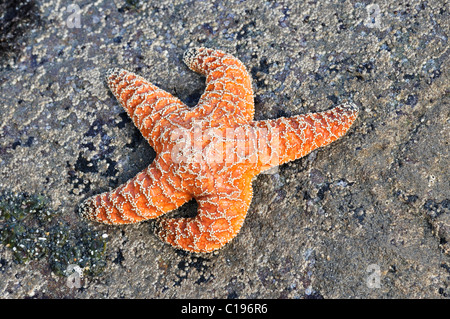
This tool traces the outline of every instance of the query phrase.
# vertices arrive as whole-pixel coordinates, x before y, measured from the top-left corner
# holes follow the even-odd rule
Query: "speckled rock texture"
[[[1,10],[0,67],[0,298],[417,298],[448,298],[450,294],[450,166],[449,153],[450,127],[449,64],[449,10],[447,1],[281,1],[241,0],[183,1],[28,1],[11,6],[5,1]],[[77,216],[77,208],[84,198],[120,185],[149,164],[155,155],[106,86],[105,75],[110,67],[121,67],[137,73],[194,107],[204,89],[204,79],[187,68],[182,61],[183,52],[194,45],[224,50],[241,59],[253,77],[256,121],[323,110],[349,100],[361,107],[359,117],[348,134],[337,142],[257,178],[253,181],[254,197],[243,228],[233,241],[214,254],[195,255],[173,249],[156,238],[151,221],[135,225],[112,227],[89,222]],[[195,214],[196,203],[190,202],[171,215]],[[35,210],[52,212],[51,221],[42,223]],[[85,274],[76,285],[73,280],[75,265]],[[26,246],[29,241],[51,243]],[[38,198],[28,204],[24,198]],[[93,239],[102,241],[97,245],[91,245]],[[32,253],[25,248],[41,250]]]

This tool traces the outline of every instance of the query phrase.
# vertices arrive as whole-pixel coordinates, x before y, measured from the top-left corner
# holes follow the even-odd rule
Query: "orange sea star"
[[[108,85],[142,134],[157,153],[155,160],[134,178],[114,190],[87,199],[80,207],[80,214],[89,219],[109,224],[120,224],[133,223],[155,218],[175,209],[195,197],[198,204],[198,216],[191,218],[162,218],[157,221],[157,233],[160,238],[174,247],[194,252],[210,252],[221,247],[235,237],[242,226],[252,198],[252,179],[260,172],[303,156],[317,148],[328,144],[345,134],[357,116],[358,110],[354,104],[348,103],[337,106],[328,111],[262,121],[254,121],[254,102],[250,76],[241,61],[231,55],[218,50],[203,48],[191,48],[185,52],[184,61],[190,69],[206,76],[206,89],[195,108],[189,108],[178,99],[148,82],[143,78],[125,70],[110,70],[108,77]]]

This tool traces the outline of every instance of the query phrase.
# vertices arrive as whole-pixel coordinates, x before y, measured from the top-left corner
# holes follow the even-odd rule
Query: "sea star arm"
[[[158,159],[154,159],[156,160],[146,169],[142,171],[132,179],[110,192],[106,192],[95,196],[88,199],[80,205],[80,214],[85,218],[108,224],[126,224],[140,222],[149,219],[155,218],[177,208],[191,199],[190,195],[181,190],[181,182],[174,179],[160,167]]]
[[[242,226],[251,201],[252,193],[251,181],[241,190],[235,190],[240,195],[236,196],[227,194],[222,195],[216,194],[205,196],[197,199],[198,205],[198,213],[196,217],[192,218],[163,218],[157,222],[156,228],[158,236],[164,241],[170,244],[176,248],[194,252],[211,252],[220,248],[236,236]]]
[[[129,115],[135,125],[153,148],[158,152],[158,144],[156,141],[159,135],[159,126],[166,125],[172,121],[181,121],[179,113],[187,111],[188,107],[177,98],[147,81],[144,78],[133,73],[122,69],[113,69],[108,72],[108,84],[111,90]]]
[[[260,172],[282,164],[302,157],[314,150],[320,147],[325,146],[336,140],[345,134],[355,120],[358,114],[358,108],[352,103],[345,103],[330,110],[318,113],[312,113],[285,118],[253,122],[257,128],[259,156],[258,159],[257,171]]]
[[[183,60],[190,69],[201,74],[206,76],[206,88],[204,94],[202,95],[196,108],[193,112],[200,118],[207,116],[213,121],[212,126],[216,124],[214,121],[224,121],[228,124],[233,125],[247,123],[253,119],[254,111],[253,90],[252,92],[251,78],[242,62],[233,56],[222,51],[205,48],[190,48],[185,52]]]

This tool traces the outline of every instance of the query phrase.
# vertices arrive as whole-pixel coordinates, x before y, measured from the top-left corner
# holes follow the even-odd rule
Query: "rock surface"
[[[0,197],[0,298],[50,297],[105,298],[446,298],[450,297],[450,172],[449,148],[450,134],[449,57],[449,11],[445,1],[363,2],[345,1],[185,1],[76,1],[22,1],[20,5],[4,7],[0,59],[0,194],[14,194]],[[152,221],[130,226],[110,227],[81,220],[76,213],[78,204],[85,198],[121,184],[147,166],[155,156],[107,88],[104,75],[110,67],[122,67],[141,75],[193,107],[204,89],[203,79],[182,64],[182,53],[190,46],[204,46],[225,50],[242,60],[252,74],[257,120],[325,110],[348,99],[360,106],[361,114],[348,135],[333,144],[255,179],[253,203],[240,234],[223,249],[211,255],[194,255],[175,250],[159,241],[152,232]],[[40,211],[56,212],[50,224],[40,224],[33,205],[24,203],[25,194],[49,199]],[[20,259],[16,253],[27,239],[46,242],[39,257]],[[86,274],[75,287],[67,279],[77,272],[63,271],[70,265],[81,266]],[[195,213],[195,203],[189,203],[174,214]],[[104,244],[88,245],[93,237],[104,240]],[[30,234],[43,228],[40,237]]]

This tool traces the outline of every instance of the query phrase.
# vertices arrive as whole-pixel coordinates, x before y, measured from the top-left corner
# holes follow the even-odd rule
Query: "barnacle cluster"
[[[106,263],[105,258],[106,238],[86,227],[73,229],[74,227],[60,217],[59,213],[49,208],[49,200],[43,195],[32,195],[24,193],[15,194],[3,191],[0,195],[0,243],[12,250],[15,262],[20,263],[26,263],[32,260],[47,258],[52,271],[59,275],[65,275],[65,271],[70,264],[75,264],[81,267],[86,275],[100,275]]]

